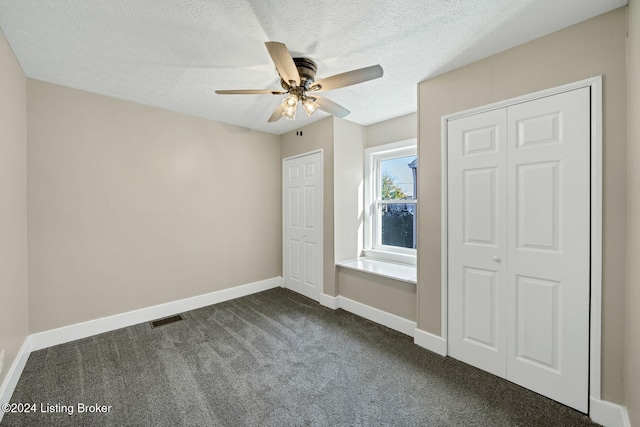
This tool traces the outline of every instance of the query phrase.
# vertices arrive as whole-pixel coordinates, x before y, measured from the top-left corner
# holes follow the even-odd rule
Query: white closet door
[[[316,153],[300,157],[288,159],[284,162],[283,173],[284,211],[284,265],[285,287],[318,301],[322,288],[322,223],[323,219],[322,210],[322,153]]]
[[[451,121],[448,125],[448,193],[449,301],[448,351],[451,356],[502,377],[506,376],[506,296],[507,220],[506,216],[507,188],[506,109],[500,109]]]
[[[508,207],[509,236],[508,269],[508,332],[507,379],[586,413],[588,406],[589,316],[590,194],[590,93],[588,87],[508,107],[509,172]]]
[[[590,251],[590,90],[585,88],[451,121],[448,125],[448,273],[449,327],[448,350],[451,356],[493,373],[584,412],[588,410]]]

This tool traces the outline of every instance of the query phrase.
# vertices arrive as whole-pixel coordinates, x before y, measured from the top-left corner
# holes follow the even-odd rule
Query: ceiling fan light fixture
[[[295,119],[298,101],[298,97],[292,93],[284,99],[282,103],[283,113],[282,111],[282,116],[287,119],[291,120]]]
[[[319,108],[319,106],[315,101],[313,98],[305,98],[302,102],[303,107],[306,113],[309,117]]]
[[[251,95],[260,94],[287,95],[281,104],[277,106],[269,118],[267,122],[275,122],[283,117],[294,121],[298,102],[302,102],[306,114],[310,117],[318,109],[335,116],[342,118],[351,113],[346,108],[324,97],[315,95],[316,92],[324,92],[369,81],[383,76],[383,68],[379,65],[375,65],[345,72],[324,78],[320,80],[316,80],[317,63],[306,57],[293,58],[284,43],[269,41],[264,43],[280,78],[280,84],[285,91],[267,89],[249,90],[216,90],[216,94],[238,94]]]

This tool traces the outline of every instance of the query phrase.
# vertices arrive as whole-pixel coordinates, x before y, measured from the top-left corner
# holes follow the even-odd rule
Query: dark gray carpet
[[[288,290],[276,289],[185,313],[185,320],[153,329],[146,323],[65,344],[32,353],[11,402],[37,403],[38,414],[6,414],[1,426],[410,426],[594,426],[587,417],[562,405],[453,359],[441,357],[414,345],[411,338],[341,310],[333,311]],[[107,414],[77,414],[78,402],[113,406]],[[40,404],[73,406],[74,414],[40,412]]]

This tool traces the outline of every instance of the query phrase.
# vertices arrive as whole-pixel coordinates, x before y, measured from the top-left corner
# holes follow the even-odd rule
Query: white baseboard
[[[339,308],[341,308],[352,313],[410,336],[412,336],[416,327],[416,322],[392,314],[347,298],[338,295],[337,299]]]
[[[209,293],[124,313],[51,330],[37,333],[31,335],[31,350],[34,351],[110,331],[169,316],[263,291],[281,286],[281,276]]]
[[[319,303],[322,305],[331,309],[335,309],[339,308],[339,302],[338,297],[334,297],[323,293],[320,294]]]
[[[285,279],[282,277],[278,277],[279,282],[279,286],[282,288],[285,288]]]
[[[7,373],[4,381],[0,386],[0,406],[10,402],[13,393],[29,357],[31,350],[31,341],[30,336],[27,336]],[[1,423],[4,413],[4,412],[0,410],[0,421]]]
[[[417,328],[416,322],[392,314],[347,298],[343,296],[334,297],[321,293],[319,303],[324,306],[333,309],[341,308],[352,313],[410,336],[414,337],[415,344],[443,356],[447,356],[447,341],[443,338]]]
[[[447,356],[447,342],[444,338],[416,328],[414,334],[414,342],[415,344],[438,354],[443,356]]]
[[[593,398],[590,398],[590,407],[589,416],[593,421],[602,425],[605,427],[631,427],[630,421],[626,407],[614,403]]]

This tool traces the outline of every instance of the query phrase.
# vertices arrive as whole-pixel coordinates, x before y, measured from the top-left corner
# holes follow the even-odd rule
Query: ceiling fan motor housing
[[[300,77],[300,86],[304,91],[308,90],[310,86],[315,80],[317,69],[317,64],[310,59],[306,58],[292,58],[295,64]],[[281,84],[283,88],[289,90],[290,87],[288,83],[281,80]]]

